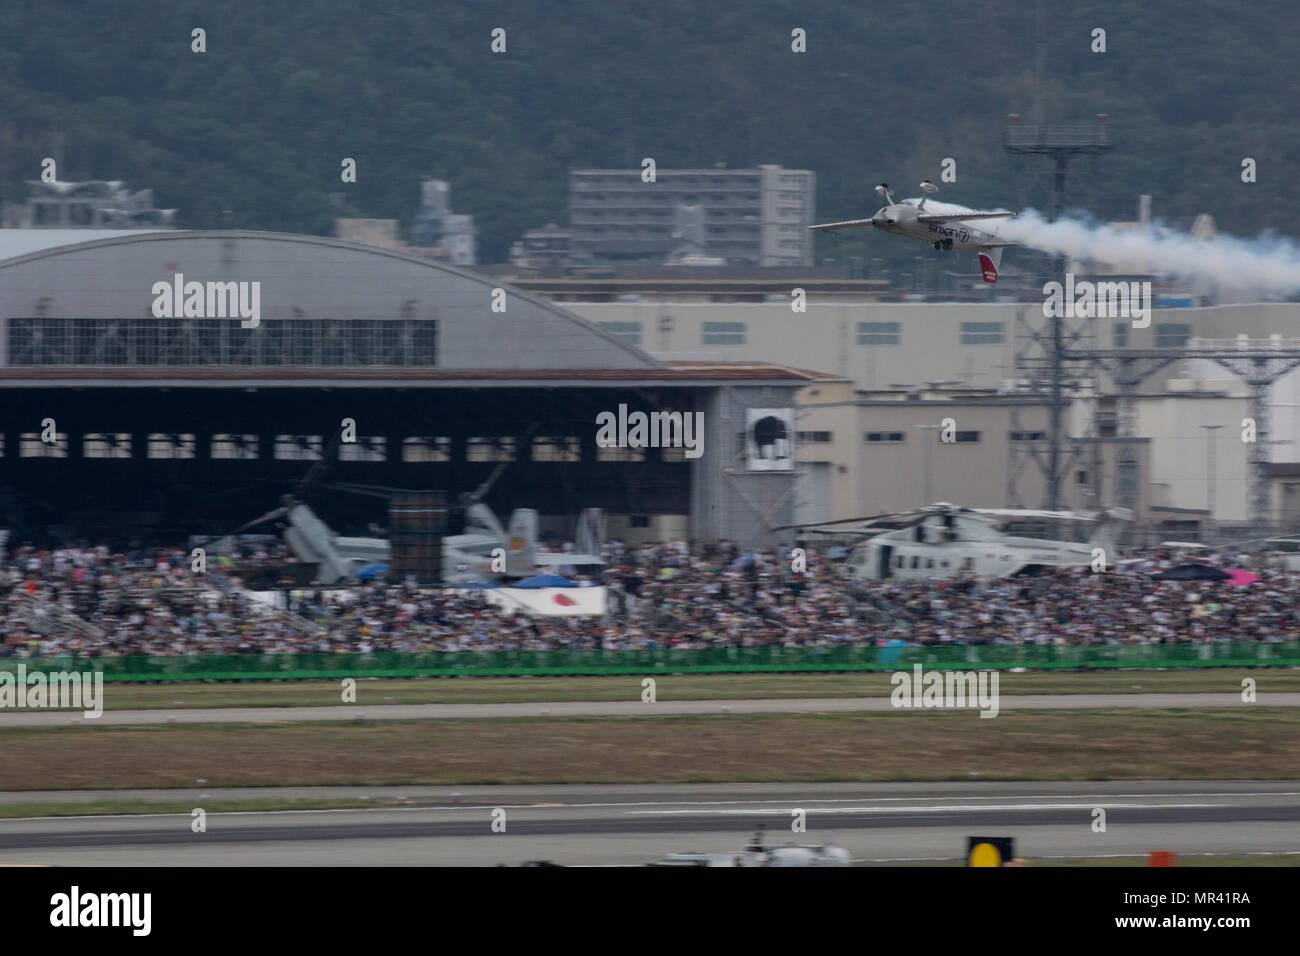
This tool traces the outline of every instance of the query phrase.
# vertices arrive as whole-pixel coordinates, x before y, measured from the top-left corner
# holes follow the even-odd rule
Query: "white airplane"
[[[843,566],[848,577],[870,580],[917,580],[946,578],[964,574],[982,577],[1004,577],[1030,573],[1046,567],[1092,567],[1100,555],[1107,569],[1130,562],[1116,560],[1115,534],[1132,516],[1130,510],[1116,507],[1099,514],[1019,509],[972,509],[941,502],[910,512],[869,518],[855,528],[833,527],[864,520],[860,518],[801,528],[808,534],[869,536],[853,547]],[[1097,522],[1097,530],[1087,543],[1032,538],[1005,534],[1004,527],[1013,520],[1034,518]]]
[[[895,202],[888,184],[879,184],[874,190],[888,202],[870,218],[812,225],[807,228],[816,231],[831,231],[854,228],[876,228],[886,232],[925,241],[937,251],[977,251],[984,281],[991,284],[997,281],[1002,249],[1019,244],[1001,240],[995,233],[968,225],[970,221],[1014,217],[1016,213],[1007,211],[980,212],[960,206],[935,201],[927,207],[928,195],[938,191],[938,186],[927,180],[919,184],[925,196]]]

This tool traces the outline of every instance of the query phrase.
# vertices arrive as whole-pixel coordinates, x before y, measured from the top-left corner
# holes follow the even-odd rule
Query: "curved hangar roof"
[[[330,238],[250,231],[124,232],[87,242],[73,230],[60,231],[66,243],[0,260],[0,319],[54,320],[59,319],[153,319],[154,284],[183,273],[184,282],[260,282],[260,326],[244,330],[237,319],[224,319],[226,336],[275,335],[267,326],[281,320],[402,320],[425,324],[436,319],[436,368],[440,370],[495,370],[526,373],[532,370],[666,371],[670,368],[601,329],[551,303],[466,270],[390,250]],[[20,364],[15,338],[22,339],[17,325],[0,345],[0,365]],[[278,358],[269,363],[243,357],[239,365],[312,365]],[[505,288],[505,312],[492,312],[493,289]],[[131,361],[111,364],[150,364],[142,352]],[[211,358],[167,364],[214,364]],[[46,231],[22,230],[32,237]],[[347,365],[391,364],[365,361]]]

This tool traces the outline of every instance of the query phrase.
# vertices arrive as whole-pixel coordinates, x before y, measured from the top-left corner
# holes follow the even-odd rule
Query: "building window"
[[[450,437],[420,436],[418,437],[408,437],[403,440],[402,455],[402,461],[423,463],[434,462],[451,462],[451,441]]]
[[[901,322],[857,322],[857,344],[874,346],[883,345],[899,345],[901,341]]]
[[[615,336],[624,342],[637,347],[642,346],[642,332],[641,323],[636,321],[601,321],[596,324],[603,330]]]
[[[220,459],[255,460],[259,457],[258,436],[251,434],[214,434],[211,443],[211,458],[215,460]]]
[[[629,527],[634,528],[648,528],[650,525],[649,516],[643,515],[631,515],[629,518]]]
[[[339,444],[339,461],[381,463],[387,461],[386,437],[382,436],[363,437],[358,435],[355,442],[344,442]]]
[[[1002,344],[1004,340],[1003,331],[1003,322],[981,322],[967,321],[960,324],[961,345],[981,345]]]
[[[866,432],[864,440],[868,443],[901,443],[905,442],[905,433],[894,431],[882,431],[878,432]]]
[[[797,440],[801,442],[816,443],[831,443],[833,434],[829,431],[799,431],[797,434]]]
[[[1190,324],[1172,323],[1161,323],[1156,326],[1155,347],[1181,347],[1186,345],[1191,333],[1191,328]]]
[[[645,449],[641,448],[610,446],[596,446],[596,458],[598,462],[645,462]]]
[[[147,437],[147,457],[151,459],[194,459],[196,455],[196,436],[192,434],[176,434],[150,433]]]
[[[705,322],[702,327],[702,345],[746,345],[746,327],[744,322]]]
[[[512,435],[502,437],[468,437],[466,445],[466,460],[473,462],[510,462],[515,460],[515,440]]]
[[[550,462],[573,463],[581,460],[580,440],[573,436],[538,436],[533,439],[531,453],[531,460],[535,462]]]
[[[1113,329],[1112,342],[1114,348],[1127,347],[1129,343],[1129,332],[1130,324],[1127,322],[1114,323]]]
[[[83,438],[83,457],[101,459],[131,459],[131,437],[129,433],[87,433]]]
[[[54,442],[48,443],[41,440],[41,433],[21,433],[19,437],[19,456],[23,458],[41,457],[46,458],[68,458],[68,437],[66,433],[56,433]]]
[[[1009,433],[1010,441],[1014,442],[1019,441],[1040,441],[1045,439],[1045,432],[1041,431],[1013,431]]]
[[[323,441],[322,436],[304,435],[276,435],[274,441],[274,458],[278,460],[293,460],[320,461]]]
[[[1118,495],[1122,498],[1130,496],[1136,496],[1138,488],[1138,467],[1136,461],[1118,461],[1116,472],[1116,488]]]
[[[980,443],[981,432],[977,431],[957,431],[955,434],[955,443]]]

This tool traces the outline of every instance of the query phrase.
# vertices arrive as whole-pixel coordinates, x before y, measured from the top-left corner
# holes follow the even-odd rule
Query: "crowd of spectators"
[[[1167,551],[1138,552],[1139,559],[1100,575],[1074,568],[1014,579],[884,582],[846,579],[837,564],[815,550],[808,551],[806,571],[794,572],[788,553],[743,554],[731,546],[690,549],[684,542],[608,548],[609,567],[597,582],[609,587],[604,617],[536,617],[491,605],[481,590],[432,588],[371,581],[347,588],[258,592],[245,588],[241,572],[290,563],[293,557],[278,541],[247,546],[243,554],[212,560],[200,575],[185,548],[143,548],[117,553],[102,545],[39,550],[25,544],[12,550],[0,571],[0,656],[84,656],[592,648],[787,646],[833,646],[901,641],[924,644],[1053,643],[1081,644],[1300,640],[1300,616],[1292,596],[1300,579],[1268,556],[1224,552],[1199,559],[1218,566],[1251,569],[1262,577],[1247,587],[1210,581],[1156,581],[1151,575],[1185,558]]]

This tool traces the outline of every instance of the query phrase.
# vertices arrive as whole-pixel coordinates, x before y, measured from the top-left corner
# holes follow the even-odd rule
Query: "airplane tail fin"
[[[514,577],[527,577],[533,574],[537,566],[537,537],[538,515],[535,509],[519,508],[513,511],[510,518],[507,540],[506,575]]]
[[[601,555],[606,541],[606,518],[602,508],[586,508],[579,515],[574,545],[575,552],[592,555]]]
[[[1002,254],[1002,247],[982,247],[979,251],[978,256],[985,283],[997,283]]]
[[[1117,507],[1104,510],[1100,518],[1097,528],[1088,542],[1089,547],[1104,549],[1108,555],[1114,555],[1117,550],[1117,540],[1120,530],[1132,520],[1132,513],[1130,509]]]

